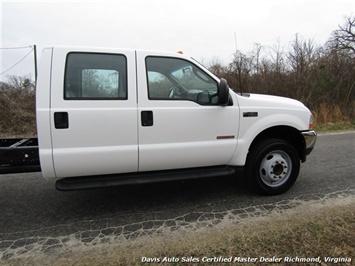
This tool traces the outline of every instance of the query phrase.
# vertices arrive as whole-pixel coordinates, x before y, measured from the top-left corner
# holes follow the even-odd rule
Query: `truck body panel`
[[[51,108],[50,102],[51,94],[52,70],[52,56],[53,48],[49,47],[44,49],[41,56],[41,60],[39,66],[39,70],[37,83],[36,90],[36,114],[37,134],[40,153],[41,170],[44,177],[54,177],[55,175],[53,160],[53,154],[51,124],[50,108]]]
[[[185,176],[189,178],[232,174],[234,167],[244,166],[254,185],[269,195],[285,192],[295,181],[298,175],[300,161],[304,161],[315,145],[316,134],[312,129],[312,114],[301,102],[282,97],[252,94],[238,94],[229,89],[225,80],[218,78],[194,59],[177,53],[107,48],[53,46],[43,49],[38,78],[36,104],[38,147],[30,147],[37,158],[32,159],[38,167],[39,160],[43,177],[57,179],[57,188],[61,190],[172,180],[179,180]],[[5,158],[11,153],[17,164],[22,160],[28,167],[28,161],[25,153],[16,155],[16,148],[28,140],[6,140],[0,149],[0,158]],[[14,169],[11,160],[1,159],[0,169]],[[13,143],[8,148],[6,143]]]
[[[281,126],[285,126],[300,131],[305,131],[309,129],[310,110],[304,108],[303,104],[295,100],[287,98],[266,95],[250,94],[243,96],[235,94],[240,104],[240,120],[238,146],[234,155],[229,165],[240,166],[244,166],[246,161],[247,155],[251,144],[260,133],[270,128]],[[255,116],[248,116],[247,113],[255,113]]]

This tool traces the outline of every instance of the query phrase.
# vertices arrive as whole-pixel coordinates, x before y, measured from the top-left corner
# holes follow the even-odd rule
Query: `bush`
[[[20,86],[15,87],[13,84],[5,83],[0,83],[0,108],[1,112],[0,129],[0,133],[1,137],[27,137],[36,135],[36,127],[35,104],[35,91],[34,86],[32,81],[28,83],[24,83]],[[21,79],[21,77],[17,77],[17,79]],[[25,84],[27,86],[21,86]]]

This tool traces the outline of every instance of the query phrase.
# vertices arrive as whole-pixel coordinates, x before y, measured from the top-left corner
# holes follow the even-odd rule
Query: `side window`
[[[187,100],[195,102],[202,105],[214,105],[218,103],[217,90],[217,82],[199,68],[190,62],[179,58],[159,57],[150,56],[146,58],[147,79],[148,85],[148,95],[150,100]]]
[[[67,57],[64,88],[64,99],[69,100],[122,100],[127,99],[127,86],[126,63],[126,57],[122,55],[104,54],[80,53],[70,53]]]
[[[153,71],[148,71],[148,79],[149,85],[148,83],[149,91],[149,97],[152,99],[165,99],[168,97],[170,88],[174,88],[174,85],[166,76],[161,73]]]

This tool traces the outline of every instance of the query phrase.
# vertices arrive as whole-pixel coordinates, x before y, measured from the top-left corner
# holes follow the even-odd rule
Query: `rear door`
[[[51,112],[50,117],[54,167],[57,178],[74,176],[97,175],[117,173],[133,172],[138,170],[137,112],[136,78],[135,55],[134,51],[119,51],[104,49],[92,51],[84,49],[74,50],[67,48],[55,48],[53,52],[53,59],[51,89]]]

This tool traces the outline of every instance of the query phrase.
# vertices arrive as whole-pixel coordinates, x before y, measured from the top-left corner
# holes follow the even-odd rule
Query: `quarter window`
[[[70,53],[67,58],[64,91],[64,99],[69,100],[118,100],[127,99],[126,57],[122,55],[103,54],[75,53]]]

